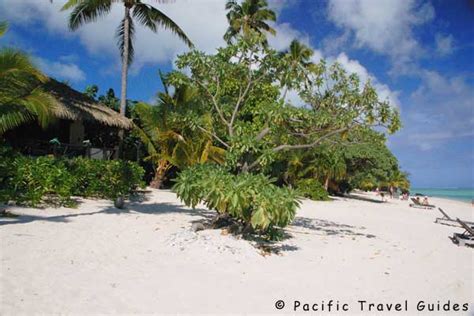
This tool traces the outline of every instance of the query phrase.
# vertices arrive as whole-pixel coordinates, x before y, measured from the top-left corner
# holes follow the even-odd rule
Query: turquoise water
[[[474,189],[447,189],[425,188],[411,188],[409,194],[414,195],[418,193],[425,195],[429,197],[437,197],[455,200],[467,202],[471,202],[474,198]]]

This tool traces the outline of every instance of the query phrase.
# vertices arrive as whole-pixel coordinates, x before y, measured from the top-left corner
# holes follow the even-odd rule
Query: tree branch
[[[205,129],[200,126],[197,126],[197,128],[213,137],[214,138],[223,145],[227,148],[230,148],[230,145],[229,145],[216,135],[216,134],[209,131]]]
[[[258,141],[262,140],[263,138],[264,137],[269,133],[271,129],[269,127],[265,127],[265,128],[261,130],[259,134],[255,137],[255,140]]]
[[[221,110],[216,99],[215,95],[214,95],[207,89],[205,85],[198,80],[195,80],[195,81],[199,86],[203,88],[206,93],[208,94],[211,99],[213,105],[219,116],[225,125],[229,126],[229,123],[225,118],[222,111]],[[219,88],[219,81],[217,78],[217,85]],[[216,96],[217,94],[219,92],[216,92]]]
[[[350,127],[346,127],[338,129],[337,129],[331,132],[330,132],[314,141],[314,142],[307,144],[292,145],[286,144],[278,146],[274,148],[273,149],[274,152],[279,152],[279,151],[291,149],[291,150],[296,149],[301,149],[310,148],[314,147],[319,144],[324,140],[332,136],[350,129]]]

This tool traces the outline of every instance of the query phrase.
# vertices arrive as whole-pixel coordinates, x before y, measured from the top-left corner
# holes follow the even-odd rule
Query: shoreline
[[[474,188],[414,188],[409,190],[414,194],[419,193],[427,196],[430,198],[442,198],[451,200],[464,202],[470,204],[474,201]],[[454,196],[450,196],[444,193],[455,193],[461,191],[468,191],[469,193],[464,196],[458,197]]]

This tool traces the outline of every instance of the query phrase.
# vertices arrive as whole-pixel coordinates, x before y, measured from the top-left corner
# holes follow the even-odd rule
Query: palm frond
[[[162,12],[150,5],[140,3],[135,6],[133,14],[142,24],[148,27],[153,31],[156,31],[157,27],[160,26],[165,29],[170,31],[176,35],[189,47],[194,47],[193,43],[190,40],[184,32],[175,22]],[[151,27],[149,26],[154,25]]]
[[[44,91],[39,87],[32,91],[29,95],[20,100],[17,104],[21,105],[30,112],[34,114],[40,126],[45,128],[54,120],[53,109],[55,102],[52,96]]]
[[[158,149],[155,145],[155,143],[144,130],[137,125],[135,125],[133,130],[135,135],[137,135],[145,146],[148,153],[150,157],[151,158],[157,155],[158,155]]]
[[[237,1],[229,0],[226,5],[226,10],[229,10],[226,16],[229,23],[229,27],[225,33],[224,38],[228,43],[241,32],[246,36],[253,32],[260,34],[264,31],[269,33],[275,35],[276,31],[271,26],[266,23],[266,21],[276,21],[276,16],[275,12],[268,8],[268,3],[264,0],[244,0],[239,4]],[[265,45],[266,41],[263,37],[262,41]]]
[[[232,10],[236,8],[237,6],[238,8],[238,4],[236,0],[228,0],[225,7],[226,10]]]
[[[110,12],[111,8],[112,0],[71,0],[63,6],[63,10],[74,7],[74,8],[69,18],[69,27],[71,30],[75,30],[79,28],[83,24],[95,21],[100,17],[105,15]]]
[[[157,30],[157,26],[152,18],[153,14],[152,10],[153,6],[143,3],[137,3],[133,8],[132,14],[135,19],[141,24],[154,32],[158,31]]]
[[[84,0],[68,0],[63,6],[61,9],[61,11],[64,11],[68,10],[82,2],[86,1]]]
[[[47,78],[37,69],[36,69],[28,56],[19,50],[5,48],[0,50],[0,133],[18,126],[24,123],[37,119],[40,124],[44,127],[51,121],[53,116],[52,111],[54,106],[53,98],[47,93],[40,88]]]
[[[164,89],[164,93],[167,95],[169,95],[168,83],[167,82],[166,77],[162,71],[161,72],[161,68],[158,72],[159,72],[159,76]]]
[[[117,44],[119,48],[120,52],[120,55],[123,59],[124,52],[126,32],[125,31],[125,22],[128,18],[129,23],[128,44],[128,53],[127,60],[129,65],[133,62],[134,56],[133,37],[134,39],[135,30],[133,20],[129,17],[124,17],[116,31],[115,35],[117,40]]]
[[[27,122],[34,120],[34,115],[25,109],[18,106],[10,106],[0,105],[0,135],[9,130],[17,127]]]
[[[8,76],[21,73],[28,74],[36,77],[40,80],[44,81],[46,78],[34,65],[28,55],[19,50],[10,48],[2,48],[0,51],[0,78],[8,75]]]

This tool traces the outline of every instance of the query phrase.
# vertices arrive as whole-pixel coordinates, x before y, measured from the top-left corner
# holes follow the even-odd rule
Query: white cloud
[[[270,46],[279,51],[284,50],[288,48],[292,40],[297,39],[304,44],[309,46],[309,39],[308,35],[301,32],[295,29],[288,23],[274,24],[272,22],[272,26],[276,31],[276,36],[270,35],[267,36]]]
[[[465,141],[472,141],[472,136],[474,136],[474,85],[464,78],[459,76],[451,77],[442,76],[439,72],[424,70],[420,72],[422,83],[410,96],[406,106],[404,122],[406,126],[396,138],[405,144],[413,145],[425,151],[437,148],[449,142],[463,138],[469,138]]]
[[[422,48],[415,38],[413,30],[417,25],[420,25],[432,20],[435,14],[433,6],[428,2],[421,4],[414,0],[386,0],[382,1],[376,0],[356,0],[352,1],[342,0],[330,0],[328,7],[328,14],[330,19],[338,26],[353,33],[355,40],[356,46],[369,48],[378,53],[390,56],[395,63],[400,64],[410,61],[413,57],[422,54]]]
[[[322,41],[322,46],[325,53],[333,55],[336,54],[343,49],[343,48],[347,43],[350,39],[350,37],[351,33],[347,30],[345,30],[342,34],[333,36],[332,35],[325,37]]]
[[[436,48],[436,52],[441,56],[446,56],[451,54],[454,50],[454,39],[452,35],[445,35],[437,33],[435,37]]]
[[[58,61],[51,61],[41,58],[37,57],[33,59],[35,62],[43,72],[52,77],[58,79],[69,80],[75,82],[81,81],[85,80],[86,76],[84,72],[74,63],[65,63]]]

